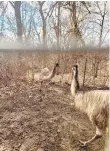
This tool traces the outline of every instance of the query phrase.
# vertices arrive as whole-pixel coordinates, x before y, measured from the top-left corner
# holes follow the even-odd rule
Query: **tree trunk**
[[[15,1],[15,15],[16,19],[17,31],[17,36],[19,41],[22,41],[22,28],[21,15],[20,9],[21,5],[21,1]]]
[[[73,23],[73,27],[74,25],[73,30],[76,40],[76,44],[78,41],[81,41],[82,45],[85,46],[85,43],[83,39],[80,31],[78,26],[76,14],[76,3],[75,1],[71,2],[72,12],[71,12]],[[77,48],[77,45],[76,46]]]
[[[58,30],[57,41],[57,47],[59,50],[60,42],[60,2],[58,2],[58,19],[57,26]]]
[[[60,2],[58,2],[58,20],[57,27],[58,31],[57,40],[57,49],[60,50]],[[58,64],[60,61],[60,52],[58,52],[59,56],[58,54]]]
[[[46,32],[46,20],[44,16],[42,8],[43,4],[43,2],[41,3],[42,2],[38,2],[39,4],[39,11],[41,16],[42,22],[43,25],[42,25],[43,39],[43,45],[46,46],[47,46]]]
[[[78,26],[77,14],[77,10],[76,3],[78,2],[72,1],[70,2],[68,2],[69,7],[68,8],[70,11],[70,28],[69,33],[71,33],[71,37],[73,40],[71,46],[75,48],[79,47],[78,46],[78,42],[82,43],[80,44],[84,46],[85,46],[85,42],[82,36],[82,34]]]

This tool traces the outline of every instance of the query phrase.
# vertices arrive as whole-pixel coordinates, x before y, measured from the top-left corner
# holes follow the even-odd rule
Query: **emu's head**
[[[55,63],[55,67],[59,67],[59,63]]]
[[[77,73],[78,75],[78,65],[74,65],[72,68],[72,75],[76,76]]]
[[[59,63],[55,63],[54,68],[57,75],[59,74]]]

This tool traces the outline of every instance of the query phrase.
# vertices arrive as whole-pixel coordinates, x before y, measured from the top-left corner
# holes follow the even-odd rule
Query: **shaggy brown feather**
[[[84,142],[82,141],[80,141],[83,145],[84,146],[94,141],[102,136],[105,132],[108,125],[109,107],[109,91],[107,90],[96,90],[85,92],[83,91],[82,93],[81,91],[79,92],[77,91],[76,86],[77,85],[76,76],[77,72],[76,71],[78,70],[78,66],[77,65],[77,70],[75,66],[74,65],[73,72],[73,76],[71,84],[71,93],[74,99],[74,103],[76,108],[83,112],[87,114],[89,118],[92,123],[96,128],[96,133],[93,138],[89,140]]]

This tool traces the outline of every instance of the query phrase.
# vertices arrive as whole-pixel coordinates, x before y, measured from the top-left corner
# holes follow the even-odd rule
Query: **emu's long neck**
[[[48,80],[52,79],[55,75],[56,71],[56,66],[54,66],[52,70],[48,76],[43,77],[42,81],[43,80]]]
[[[71,93],[73,97],[75,97],[77,89],[77,76],[78,78],[77,73],[78,72],[74,71],[71,84]]]
[[[54,66],[50,74],[50,78],[53,78],[55,76],[56,70],[56,66]]]

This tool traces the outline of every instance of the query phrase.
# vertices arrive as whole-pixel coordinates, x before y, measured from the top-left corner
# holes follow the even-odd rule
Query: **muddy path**
[[[16,86],[12,86],[0,89],[0,151],[86,151],[104,151],[104,138],[98,140],[90,145],[86,148],[81,148],[80,146],[79,139],[86,140],[90,138],[94,135],[95,131],[87,116],[78,111],[72,106],[70,105],[72,101],[68,85],[61,86],[58,84],[44,84],[42,89],[40,91],[40,85],[37,83],[32,85],[28,85],[21,83]]]

